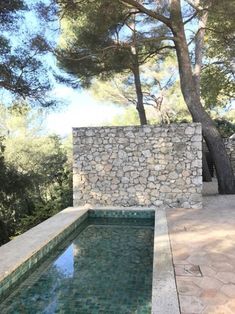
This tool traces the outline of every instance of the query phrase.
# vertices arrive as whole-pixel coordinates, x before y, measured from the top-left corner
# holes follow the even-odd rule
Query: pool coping
[[[157,209],[155,212],[154,242],[153,272],[152,291],[152,314],[180,314],[180,309],[178,295],[176,286],[176,282],[174,270],[172,253],[171,249],[167,222],[166,213],[165,209]]]
[[[174,270],[165,210],[154,207],[104,207],[86,205],[82,207],[69,207],[43,222],[4,245],[0,247],[0,300],[13,284],[14,284],[31,268],[57,245],[62,241],[83,221],[88,217],[88,210],[105,211],[122,211],[123,213],[126,211],[155,211],[154,245],[152,299],[152,314],[176,314],[180,313],[179,304],[175,280]]]

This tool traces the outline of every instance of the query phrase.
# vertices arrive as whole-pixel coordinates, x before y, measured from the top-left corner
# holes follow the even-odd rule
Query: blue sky
[[[104,125],[110,123],[114,116],[122,113],[124,109],[109,103],[102,103],[95,100],[87,91],[83,90],[75,90],[69,87],[61,85],[59,85],[53,91],[57,97],[65,100],[67,104],[57,110],[53,112],[48,113],[46,118],[45,125],[46,129],[51,133],[55,133],[64,136],[70,134],[72,130],[72,127],[97,126]]]

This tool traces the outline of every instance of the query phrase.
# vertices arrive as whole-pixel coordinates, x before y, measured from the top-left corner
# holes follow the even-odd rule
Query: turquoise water
[[[0,313],[34,313],[43,313],[47,314],[54,313],[79,313],[83,314],[102,313],[106,314],[111,313],[115,314],[134,313],[151,313],[152,268],[153,260],[153,221],[149,219],[101,219],[97,218],[89,220],[81,232],[69,243],[65,243],[58,249],[29,276],[0,306]]]

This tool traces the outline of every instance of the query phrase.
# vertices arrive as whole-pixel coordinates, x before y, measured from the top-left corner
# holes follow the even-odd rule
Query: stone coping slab
[[[167,224],[166,213],[164,209],[159,209],[155,211],[154,245],[153,270],[152,293],[152,314],[179,314],[180,312],[174,272],[172,256],[169,237]]]

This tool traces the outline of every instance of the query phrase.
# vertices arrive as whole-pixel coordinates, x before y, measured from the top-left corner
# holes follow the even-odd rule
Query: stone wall
[[[201,207],[201,197],[202,183],[201,144],[202,140],[200,124],[187,124],[160,126],[101,127],[87,128],[73,128],[74,159],[74,206],[79,206],[87,204],[102,206],[151,206],[192,208]]]
[[[227,152],[231,162],[234,174],[235,174],[235,136],[233,137],[227,138],[223,138],[226,149]],[[209,152],[208,148],[205,142],[204,140],[202,145],[204,153],[205,152]],[[214,175],[216,176],[216,171],[214,171]],[[210,160],[212,160],[211,158]]]
[[[233,137],[231,138],[225,139],[225,143],[226,149],[230,159],[233,169],[234,175],[235,173],[235,137]]]

